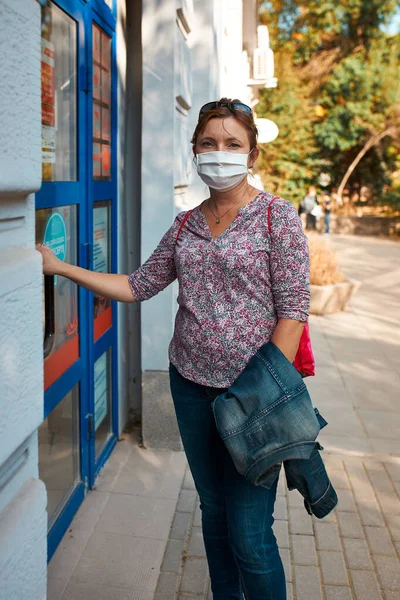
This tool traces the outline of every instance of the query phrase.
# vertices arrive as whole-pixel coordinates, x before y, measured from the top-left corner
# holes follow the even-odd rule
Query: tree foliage
[[[268,186],[273,188],[276,193],[284,197],[298,200],[305,186],[313,179],[316,166],[320,164],[317,142],[313,132],[313,121],[310,117],[311,112],[308,98],[299,74],[291,69],[293,54],[289,52],[277,54],[276,60],[279,74],[279,89],[270,90],[263,94],[257,107],[259,115],[271,117],[278,126],[280,134],[274,143],[261,146],[259,164],[260,172],[268,174]]]
[[[400,7],[400,0],[349,0],[345,3],[328,0],[271,0],[260,3],[262,21],[270,27],[271,39],[275,41],[275,61],[278,89],[262,90],[257,108],[258,115],[275,120],[281,132],[276,141],[263,147],[260,167],[267,185],[295,202],[303,195],[307,184],[317,182],[321,172],[330,174],[332,185],[339,186],[345,175],[350,177],[349,184],[369,185],[378,196],[392,182],[393,173],[400,164],[400,35],[389,35],[384,28]]]

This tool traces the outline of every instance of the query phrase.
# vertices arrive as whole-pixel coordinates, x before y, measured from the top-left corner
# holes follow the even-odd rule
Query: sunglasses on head
[[[203,114],[220,107],[227,107],[232,113],[236,110],[243,112],[247,114],[252,115],[252,109],[247,105],[243,103],[231,102],[224,103],[226,102],[213,101],[205,104],[201,107],[199,114],[199,118]]]

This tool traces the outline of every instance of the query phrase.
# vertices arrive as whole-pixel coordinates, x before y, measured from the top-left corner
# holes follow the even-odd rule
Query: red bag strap
[[[278,195],[277,197],[273,197],[268,206],[268,233],[272,232],[271,231],[271,210],[270,212],[271,206],[275,200],[279,199]]]
[[[187,211],[182,220],[178,230],[177,233],[175,242],[177,242],[182,229],[193,211],[193,209]]]

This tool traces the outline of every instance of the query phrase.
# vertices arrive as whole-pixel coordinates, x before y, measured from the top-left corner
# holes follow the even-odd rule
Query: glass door
[[[105,14],[110,16],[110,23],[95,24],[95,10],[78,0],[48,0],[42,4],[41,35],[42,187],[36,196],[36,241],[47,245],[63,261],[104,272],[116,270],[116,254],[114,229],[116,225],[116,159],[115,154],[116,104],[113,92],[115,19],[107,3],[95,0]],[[43,277],[44,420],[39,430],[39,473],[47,488],[49,522],[48,555],[50,559],[89,488],[94,486],[96,476],[115,445],[117,428],[116,323],[115,306],[106,299],[93,295],[64,277]]]
[[[76,264],[80,262],[79,251],[84,238],[84,210],[86,167],[78,131],[85,119],[84,107],[85,95],[79,73],[84,63],[84,22],[81,14],[62,4],[49,1],[41,5],[41,106],[42,128],[42,187],[36,196],[36,242],[46,244],[61,260]],[[88,383],[85,375],[87,360],[84,309],[84,299],[74,284],[62,277],[43,277],[44,403],[44,419],[39,429],[39,475],[46,485],[48,501],[48,554],[50,559],[69,522],[83,499],[88,478],[88,442],[84,443],[87,427],[83,416],[87,413],[87,397]]]
[[[92,235],[92,269],[99,272],[116,272],[116,221],[117,217],[116,194],[116,147],[115,42],[113,31],[102,15],[93,10],[90,26],[91,44],[92,94],[90,100],[89,114],[91,126],[89,138],[89,151],[91,158],[88,171],[88,183],[91,199],[91,209],[89,217]],[[94,396],[93,414],[94,432],[91,450],[93,458],[92,480],[94,480],[109,451],[109,441],[113,438],[117,428],[115,407],[117,372],[116,340],[117,314],[115,304],[103,297],[92,293],[91,312],[93,349],[92,350],[92,376]]]

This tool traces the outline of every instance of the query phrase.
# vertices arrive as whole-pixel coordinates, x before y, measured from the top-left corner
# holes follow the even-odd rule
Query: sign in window
[[[77,122],[76,106],[77,102],[77,60],[76,51],[77,39],[77,23],[53,3],[49,2],[41,7],[41,96],[42,132],[42,181],[77,181],[77,142],[76,138]]]
[[[110,241],[111,224],[110,220],[111,206],[110,201],[99,201],[94,203],[93,214],[93,270],[102,273],[106,273],[111,271],[111,246]],[[97,341],[112,325],[112,306],[110,300],[97,294],[94,294],[94,341]]]
[[[44,365],[44,382],[45,390],[49,388],[79,357],[78,316],[78,293],[76,284],[64,277],[54,277],[54,304],[48,308],[47,313],[51,312],[54,323],[54,337],[50,352],[46,355]],[[77,220],[76,205],[36,210],[36,242],[46,244],[56,255],[61,260],[73,264],[77,264]],[[43,329],[45,338],[46,324],[45,319],[50,317],[44,310],[43,315]],[[45,295],[45,278],[43,278],[43,295]]]

